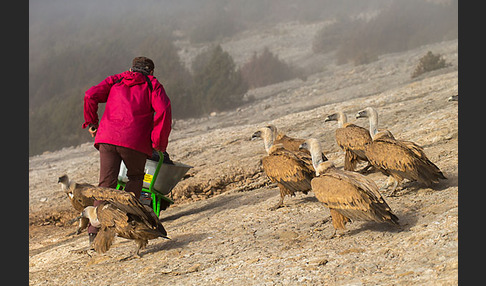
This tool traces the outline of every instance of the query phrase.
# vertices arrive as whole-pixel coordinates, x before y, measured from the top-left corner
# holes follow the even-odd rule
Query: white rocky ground
[[[458,102],[447,102],[448,97],[458,93],[458,44],[456,40],[422,47],[408,52],[385,55],[376,62],[363,66],[323,64],[323,71],[310,76],[306,81],[294,80],[250,91],[255,100],[237,110],[195,120],[177,121],[171,134],[168,151],[173,159],[195,167],[189,171],[190,177],[180,182],[173,190],[176,204],[161,212],[160,217],[172,240],[157,239],[150,241],[141,259],[118,261],[136,248],[132,241],[119,238],[106,254],[80,255],[69,251],[88,245],[86,233],[74,237],[75,225],[68,225],[67,221],[76,215],[57,183],[58,176],[66,173],[75,180],[96,184],[99,170],[98,153],[89,143],[29,158],[29,280],[31,285],[328,285],[456,285],[458,277]],[[250,136],[259,127],[270,122],[292,137],[319,139],[327,157],[339,167],[343,166],[343,153],[336,144],[334,138],[335,123],[323,122],[325,116],[340,109],[346,112],[350,120],[364,127],[369,125],[365,119],[354,120],[354,113],[367,106],[374,106],[380,114],[379,127],[390,129],[397,138],[411,140],[424,147],[426,154],[449,178],[433,188],[405,181],[398,197],[384,197],[400,220],[400,227],[357,221],[347,225],[348,232],[341,238],[326,239],[333,229],[326,220],[330,213],[311,193],[285,199],[286,206],[275,211],[267,209],[278,201],[279,191],[262,173],[259,160],[265,154],[262,141],[249,141]],[[410,76],[418,61],[428,50],[442,54],[453,66],[411,80]],[[380,172],[367,175],[381,187],[386,178]]]

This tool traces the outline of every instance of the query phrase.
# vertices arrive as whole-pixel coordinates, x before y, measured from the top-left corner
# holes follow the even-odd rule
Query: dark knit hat
[[[148,75],[154,68],[154,64],[152,60],[146,57],[140,56],[142,57],[135,57],[132,62],[132,71],[135,72],[140,72]]]

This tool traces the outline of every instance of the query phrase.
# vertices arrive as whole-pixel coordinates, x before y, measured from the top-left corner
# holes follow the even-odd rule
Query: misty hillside
[[[384,54],[411,49],[423,45],[457,38],[457,1],[427,1],[423,0],[405,1],[369,0],[365,1],[339,0],[320,1],[316,0],[295,1],[223,0],[200,1],[196,0],[172,1],[64,1],[29,1],[29,156],[90,141],[89,134],[80,127],[83,122],[83,97],[86,90],[108,76],[128,69],[134,56],[146,55],[155,61],[155,75],[164,86],[171,99],[174,119],[206,116],[213,111],[220,112],[237,108],[253,100],[251,88],[272,82],[287,81],[297,78],[304,80],[312,74],[325,71],[331,65],[365,65],[377,60]],[[241,83],[225,87],[223,75],[211,63],[215,57],[226,58],[225,67],[241,77]],[[207,82],[206,75],[220,84],[209,91],[201,89],[201,84]],[[285,67],[290,70],[284,77],[263,69],[273,65],[275,72]],[[274,76],[267,81],[256,83],[264,74]],[[249,74],[261,75],[250,79]]]
[[[79,215],[57,182],[60,174],[68,174],[74,181],[97,184],[99,175],[99,153],[91,142],[29,157],[29,284],[34,285],[242,285],[458,285],[458,195],[459,191],[458,140],[458,101],[447,101],[450,96],[458,94],[458,39],[427,45],[404,52],[385,54],[378,60],[366,65],[328,65],[324,71],[308,76],[307,80],[295,79],[250,90],[246,96],[255,98],[240,108],[199,118],[176,120],[168,148],[172,159],[193,166],[187,177],[180,181],[173,190],[174,205],[161,212],[159,217],[171,240],[161,238],[150,240],[140,259],[123,260],[136,248],[133,241],[117,237],[107,253],[81,253],[75,250],[89,246],[86,232],[76,235],[77,224],[70,220]],[[250,140],[251,135],[263,125],[272,124],[291,137],[318,139],[327,158],[343,169],[344,153],[335,141],[336,122],[323,122],[326,116],[339,110],[346,112],[349,121],[363,127],[369,127],[368,120],[355,118],[355,113],[367,106],[375,107],[379,113],[378,127],[390,130],[397,139],[411,141],[423,147],[426,155],[448,178],[430,188],[417,182],[403,181],[396,196],[389,196],[391,190],[379,190],[399,220],[400,226],[364,221],[351,221],[344,236],[329,239],[333,230],[329,209],[317,200],[313,191],[284,199],[285,206],[274,211],[269,210],[280,198],[278,187],[270,182],[262,169],[260,160],[266,153],[262,140]],[[416,66],[428,51],[443,55],[449,66],[411,78]],[[365,175],[381,188],[388,178],[379,171]],[[278,27],[296,28],[290,24]]]

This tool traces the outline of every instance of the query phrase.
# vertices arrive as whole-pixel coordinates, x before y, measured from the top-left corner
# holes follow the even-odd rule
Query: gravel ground
[[[31,285],[344,285],[457,285],[458,276],[458,102],[447,102],[448,97],[458,93],[457,40],[427,46],[405,53],[389,54],[366,66],[336,66],[329,64],[325,71],[312,75],[305,81],[295,80],[250,91],[256,100],[234,111],[220,113],[200,119],[177,121],[171,134],[168,151],[173,159],[195,167],[189,171],[190,176],[179,183],[173,190],[175,204],[161,212],[160,218],[171,240],[159,239],[151,240],[139,259],[119,261],[135,249],[135,242],[117,237],[112,248],[106,254],[78,254],[70,251],[89,245],[86,233],[73,235],[76,226],[66,223],[76,215],[57,183],[57,178],[66,172],[74,181],[96,184],[99,170],[98,154],[91,142],[29,158],[29,281]],[[374,106],[380,114],[379,128],[388,128],[397,138],[413,141],[422,146],[430,160],[440,168],[448,179],[431,188],[407,180],[397,197],[384,197],[401,222],[399,227],[367,222],[356,221],[347,225],[347,231],[343,237],[327,239],[332,231],[328,209],[317,200],[312,192],[285,198],[285,207],[272,211],[267,209],[278,201],[279,190],[263,175],[259,160],[265,154],[262,141],[249,141],[252,133],[261,125],[272,123],[290,136],[304,138],[313,137],[319,139],[327,157],[342,168],[344,154],[335,143],[334,134],[337,123],[324,122],[325,116],[340,109],[346,112],[350,121],[368,128],[368,122],[363,119],[354,120],[354,113],[367,106]],[[453,66],[412,79],[410,75],[418,61],[428,50],[442,54]],[[387,178],[378,172],[367,175],[381,187]]]

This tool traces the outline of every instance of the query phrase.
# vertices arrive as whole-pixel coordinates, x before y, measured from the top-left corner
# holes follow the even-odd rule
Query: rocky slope
[[[458,273],[458,102],[447,102],[448,97],[458,93],[457,40],[422,47],[408,52],[385,55],[376,62],[363,66],[337,66],[327,62],[323,71],[310,76],[307,81],[295,80],[250,91],[248,95],[255,99],[234,111],[216,114],[205,118],[175,122],[168,149],[173,160],[194,166],[189,172],[190,176],[178,184],[173,191],[176,203],[161,213],[160,217],[172,240],[157,239],[150,241],[141,258],[120,262],[136,247],[132,241],[119,238],[106,254],[89,256],[70,252],[88,244],[87,234],[71,235],[76,227],[66,222],[76,215],[57,183],[57,177],[67,172],[74,180],[96,184],[98,175],[98,153],[89,143],[29,158],[29,279],[31,285],[293,285],[456,285]],[[286,206],[275,211],[267,209],[278,201],[279,191],[262,173],[259,160],[265,154],[262,141],[249,141],[252,133],[261,125],[272,123],[290,136],[304,138],[313,137],[319,139],[327,157],[342,168],[344,155],[334,141],[335,123],[323,122],[326,115],[342,109],[355,124],[367,127],[369,123],[364,119],[354,120],[354,113],[367,106],[374,106],[380,114],[379,127],[390,129],[397,138],[413,141],[424,147],[426,154],[444,173],[448,179],[431,188],[405,181],[398,197],[384,197],[401,222],[399,227],[357,221],[347,225],[347,234],[339,238],[327,239],[333,228],[328,220],[329,212],[311,193],[285,199]],[[442,54],[453,66],[411,80],[410,76],[418,61],[428,50]],[[380,172],[367,175],[381,187],[386,178]]]

